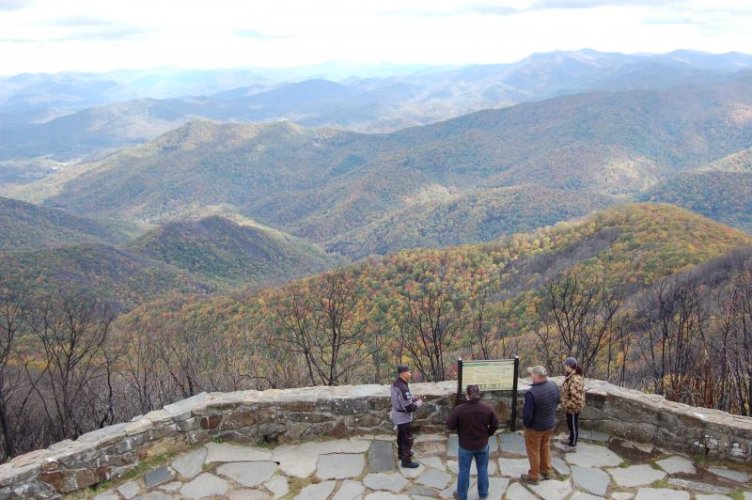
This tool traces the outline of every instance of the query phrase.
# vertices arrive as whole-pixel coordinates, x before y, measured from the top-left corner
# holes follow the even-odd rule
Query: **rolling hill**
[[[635,195],[661,181],[748,148],[752,125],[752,71],[719,84],[655,91],[580,94],[498,110],[482,111],[437,124],[411,128],[388,134],[361,134],[323,129],[306,129],[288,122],[254,125],[192,122],[147,144],[111,155],[62,185],[58,193],[45,201],[46,205],[81,214],[91,213],[151,222],[172,220],[214,205],[229,205],[240,215],[318,243],[335,240],[339,236],[399,212],[423,192],[439,186],[457,195],[477,190],[526,185],[602,195]]]
[[[118,230],[112,222],[106,222],[89,219],[74,215],[55,209],[51,209],[12,199],[0,197],[0,251],[25,251],[90,243],[109,244],[117,244],[125,242],[128,238],[125,231]]]
[[[433,191],[428,190],[418,199],[376,221],[348,232],[326,243],[326,249],[358,258],[373,254],[385,255],[402,249],[421,248],[437,248],[489,241],[505,235],[531,231],[538,228],[589,214],[622,201],[610,196],[543,188],[531,185],[471,191],[459,194],[451,194],[441,187]]]
[[[0,268],[5,279],[21,281],[33,293],[42,293],[48,290],[63,290],[71,294],[85,293],[115,304],[121,310],[128,310],[150,299],[176,293],[207,293],[213,289],[173,267],[114,247],[102,245],[83,245],[23,252],[0,253]]]
[[[342,269],[350,290],[348,297],[354,297],[353,317],[364,320],[366,331],[382,332],[381,344],[397,346],[398,340],[389,338],[405,320],[405,297],[411,296],[417,299],[442,291],[442,298],[466,304],[484,290],[488,292],[488,314],[502,314],[506,335],[526,334],[537,317],[535,306],[547,281],[575,271],[582,280],[598,278],[600,287],[625,286],[625,301],[639,294],[658,279],[690,271],[703,264],[739,252],[749,252],[752,247],[752,236],[685,210],[662,204],[630,204],[609,208],[573,222],[564,222],[528,233],[519,233],[487,243],[440,249],[407,250],[381,257],[373,257]],[[245,293],[215,296],[183,308],[180,314],[166,320],[162,309],[170,303],[160,302],[140,307],[137,312],[120,319],[131,328],[140,324],[158,324],[167,329],[169,321],[181,321],[181,317],[227,311],[222,320],[228,331],[237,331],[231,325],[255,325],[253,334],[269,338],[279,326],[278,318],[292,295],[317,297],[326,287],[328,275],[320,275],[289,283],[283,287]],[[263,364],[263,358],[254,361]]]
[[[313,245],[274,230],[257,225],[239,224],[217,215],[198,220],[167,223],[129,243],[126,248],[137,254],[167,263],[204,282],[214,284],[220,287],[243,287],[274,283],[321,272],[343,263],[343,259],[329,255]]]
[[[48,245],[42,250],[11,248],[0,252],[0,273],[4,278],[23,282],[31,290],[38,292],[54,288],[85,292],[116,303],[122,309],[128,310],[144,302],[161,296],[187,293],[200,294],[237,288],[255,288],[325,271],[345,262],[343,258],[326,254],[321,249],[291,236],[246,221],[234,222],[216,215],[199,220],[176,222],[165,224],[119,247],[97,243],[71,244],[75,238],[85,240],[87,235],[61,233],[58,240],[50,240],[56,233],[52,230],[36,243]],[[37,209],[42,212],[60,213],[50,209]],[[68,216],[76,223],[77,218]]]

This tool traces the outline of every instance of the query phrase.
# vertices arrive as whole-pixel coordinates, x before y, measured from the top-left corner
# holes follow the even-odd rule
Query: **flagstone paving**
[[[416,469],[402,469],[396,462],[394,436],[379,435],[315,442],[279,445],[275,448],[251,446],[238,443],[208,443],[177,455],[167,463],[155,466],[140,477],[122,482],[96,494],[85,493],[96,500],[200,498],[320,500],[377,500],[451,498],[457,484],[457,436],[418,435],[414,448],[415,458],[421,465]],[[621,500],[707,500],[729,498],[752,500],[752,475],[744,467],[696,464],[688,457],[669,452],[662,452],[649,445],[614,440],[601,433],[582,431],[588,439],[581,441],[575,452],[564,453],[560,441],[555,441],[552,452],[555,472],[550,480],[541,480],[538,485],[522,484],[518,477],[528,469],[521,433],[504,433],[493,437],[491,442],[492,458],[489,465],[491,499],[508,499],[584,500],[606,498]],[[476,471],[472,470],[469,499],[477,499]],[[618,453],[628,450],[628,461]]]

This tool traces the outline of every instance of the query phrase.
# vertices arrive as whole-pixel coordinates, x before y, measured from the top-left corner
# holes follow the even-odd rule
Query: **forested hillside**
[[[453,194],[511,186],[531,185],[583,193],[586,200],[596,195],[636,195],[660,181],[748,148],[752,125],[742,112],[752,106],[752,75],[741,73],[732,79],[717,84],[659,91],[584,94],[476,113],[433,125],[412,128],[389,134],[368,135],[321,129],[306,129],[286,122],[264,125],[233,125],[196,122],[177,129],[144,146],[120,152],[84,169],[82,174],[67,181],[44,203],[80,214],[93,213],[150,222],[171,219],[219,205],[270,226],[321,243],[400,213],[426,192],[444,189]],[[520,207],[523,212],[533,212],[533,207]],[[430,244],[430,237],[416,245]]]
[[[123,230],[119,230],[110,223],[73,215],[60,210],[46,208],[22,201],[0,197],[0,251],[22,251],[89,243],[120,243],[127,240],[125,229],[127,224],[120,224]]]

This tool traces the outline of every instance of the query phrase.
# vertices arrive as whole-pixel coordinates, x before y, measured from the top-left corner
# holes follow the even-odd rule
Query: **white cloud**
[[[606,51],[631,52],[665,52],[681,48],[718,52],[731,51],[752,52],[752,3],[727,0],[614,0],[317,0],[64,0],[0,0],[0,54],[5,75],[23,71],[102,70],[131,67],[177,66],[181,67],[278,66],[313,64],[330,61],[452,64],[510,62],[536,52],[589,48]]]

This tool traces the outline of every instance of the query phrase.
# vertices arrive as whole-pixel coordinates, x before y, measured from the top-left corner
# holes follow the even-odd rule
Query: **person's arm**
[[[498,428],[499,422],[498,424],[498,419],[494,411],[492,411],[491,416],[491,420],[490,422],[488,432],[489,430],[489,436],[491,436],[495,433]]]
[[[448,430],[456,430],[458,425],[457,411],[456,407],[447,419],[446,423],[447,425]]]
[[[408,401],[403,397],[403,393],[400,387],[396,386],[392,386],[391,391],[392,405],[394,410],[400,412],[407,413],[411,413],[417,410],[418,407],[414,402]]]
[[[534,397],[529,391],[525,393],[523,411],[523,423],[524,427],[529,428],[532,423],[533,418],[534,414]]]

